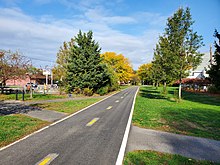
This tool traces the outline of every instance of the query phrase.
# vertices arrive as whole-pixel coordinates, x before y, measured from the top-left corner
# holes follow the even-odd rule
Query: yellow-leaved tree
[[[152,75],[151,73],[152,63],[147,63],[149,64],[142,64],[138,69],[137,73],[139,77],[139,80],[140,78],[142,84],[144,85],[146,84],[150,84],[152,81]]]
[[[100,56],[103,57],[104,62],[110,66],[112,67],[112,68],[115,72],[119,79],[120,83],[129,83],[134,73],[132,67],[132,66],[129,61],[128,58],[124,57],[122,54],[118,54],[118,55],[114,52],[106,52]]]

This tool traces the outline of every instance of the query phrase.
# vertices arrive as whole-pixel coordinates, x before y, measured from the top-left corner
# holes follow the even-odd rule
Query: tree
[[[96,91],[100,88],[110,84],[110,74],[109,72],[106,64],[102,63],[102,59],[100,55],[101,48],[100,48],[98,43],[93,40],[93,35],[92,31],[87,32],[89,33],[84,33],[80,30],[78,34],[74,39],[75,40],[75,44],[71,47],[69,52],[68,55],[66,67],[67,74],[66,79],[68,91],[72,91],[75,89],[79,89],[84,90],[82,89],[88,88],[94,91]]]
[[[218,90],[220,91],[220,34],[216,31],[218,30],[215,30],[214,37],[216,37],[219,41],[219,45],[215,40],[215,46],[214,59],[212,63],[211,62],[210,70],[208,70],[208,72],[206,73],[208,73],[211,80],[211,81],[217,89]]]
[[[55,79],[59,79],[58,80],[63,82],[62,79],[63,81],[66,77],[67,69],[66,71],[67,66],[65,65],[67,65],[67,61],[70,53],[70,50],[73,48],[74,44],[74,40],[72,37],[71,40],[68,42],[63,42],[63,46],[61,46],[58,53],[57,54],[57,59],[56,61],[58,65],[57,66],[53,68],[53,72],[55,73],[54,76],[55,74]]]
[[[131,84],[134,85],[138,85],[140,83],[140,79],[138,75],[137,71],[132,71],[134,72],[132,76],[131,77]]]
[[[144,64],[139,67],[137,71],[138,76],[141,81],[142,84],[145,85],[143,84],[148,84],[152,82],[151,74],[150,72],[152,65],[152,63],[147,63],[149,64]]]
[[[17,79],[22,78],[26,75],[28,67],[31,66],[31,60],[24,56],[20,55],[18,51],[14,52],[2,50],[0,50],[0,83],[4,86],[6,85],[6,81],[10,79]]]
[[[176,11],[172,17],[168,18],[167,24],[164,35],[160,37],[157,55],[161,56],[161,64],[165,64],[162,67],[164,73],[162,73],[164,81],[172,80],[172,77],[179,80],[179,99],[181,99],[181,83],[183,78],[187,76],[186,72],[190,69],[195,69],[201,62],[203,54],[198,51],[199,48],[204,45],[202,41],[202,36],[197,35],[197,32],[193,32],[192,26],[194,22],[192,19],[189,8],[185,9],[181,8]],[[166,74],[169,72],[169,75]]]
[[[118,55],[114,52],[106,52],[100,56],[104,57],[103,58],[105,63],[111,66],[116,73],[116,74],[118,77],[120,82],[127,83],[131,80],[131,78],[133,75],[133,70],[131,65],[128,59],[126,58],[121,54]]]

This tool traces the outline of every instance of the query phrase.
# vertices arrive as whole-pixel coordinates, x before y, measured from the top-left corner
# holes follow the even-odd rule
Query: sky
[[[43,68],[48,67],[53,67],[56,63],[56,55],[60,47],[64,41],[69,41],[81,30],[84,32],[93,31],[94,38],[99,44],[102,49],[101,52],[115,52],[123,55],[128,58],[135,70],[142,64],[151,62],[153,55],[153,51],[158,40],[159,35],[163,35],[166,24],[167,18],[171,16],[181,7],[190,7],[193,20],[194,20],[193,30],[198,32],[198,34],[203,36],[205,46],[200,49],[201,52],[208,52],[210,45],[214,43],[215,38],[213,36],[215,28],[220,32],[220,21],[219,17],[220,5],[220,0],[31,0],[0,0],[0,49],[14,51],[18,51],[23,55],[31,58],[34,66]]]

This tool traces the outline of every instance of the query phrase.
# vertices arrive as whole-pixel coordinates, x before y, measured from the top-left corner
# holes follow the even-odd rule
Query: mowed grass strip
[[[103,98],[88,98],[86,99],[78,100],[74,100],[62,102],[45,103],[39,104],[34,104],[31,106],[36,106],[42,108],[42,109],[51,110],[55,111],[62,112],[70,114],[78,111],[98,101],[102,99]]]
[[[135,110],[134,109],[133,121],[134,125],[140,126],[140,127],[153,129],[182,134],[195,136],[209,138],[217,140],[220,140],[220,97],[209,96],[204,94],[197,94],[183,91],[183,100],[177,102],[175,96],[177,92],[177,88],[169,87],[167,95],[162,94],[162,87],[157,90],[153,87],[148,86],[146,87],[141,87],[138,95],[136,99]]]
[[[67,98],[67,96],[66,95],[62,95],[48,94],[43,94],[35,93],[34,95],[33,93],[33,97],[31,100],[30,95],[31,94],[26,94],[24,95],[24,99],[25,101],[29,101],[32,100],[30,101],[45,100],[58,99]],[[14,100],[16,99],[16,95],[14,94],[0,94],[0,100]],[[22,94],[18,94],[18,100],[22,100]]]
[[[135,152],[131,152],[127,153],[124,159],[124,165],[169,165],[210,165],[216,165],[218,164],[213,162],[207,161],[202,161],[189,158],[178,155],[174,155],[170,154],[157,152],[153,151],[133,151]]]
[[[24,115],[20,115],[16,114],[17,115],[12,115],[0,116],[0,147],[2,147],[23,137],[45,126],[49,124],[49,122],[42,121],[34,118],[29,117]]]

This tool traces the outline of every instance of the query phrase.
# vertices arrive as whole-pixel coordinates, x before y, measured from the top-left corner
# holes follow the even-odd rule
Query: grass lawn
[[[30,99],[30,95],[29,94],[25,94],[24,100],[26,101],[35,100],[35,101],[38,100],[45,100],[56,99],[67,98],[67,95],[62,95],[46,94],[41,94],[36,93],[32,95],[34,96],[32,97],[34,98]],[[15,94],[0,94],[0,100],[15,100],[16,96]],[[22,94],[18,94],[18,100],[22,100]]]
[[[103,98],[86,98],[88,99],[74,100],[62,102],[45,103],[39,104],[34,104],[31,106],[37,106],[44,109],[57,111],[59,112],[70,113],[68,114],[73,113],[90,105],[102,99]]]
[[[45,126],[49,124],[48,122],[43,121],[33,118],[22,115],[8,115],[6,116],[0,116],[0,147],[4,146],[25,136]]]
[[[168,89],[168,93],[165,97],[162,93],[161,95],[162,87],[157,90],[153,87],[141,87],[138,95],[136,99],[135,109],[133,116],[133,124],[141,127],[153,129],[182,134],[209,138],[217,140],[220,140],[220,97],[209,96],[204,94],[197,94],[183,91],[183,100],[180,102],[175,101],[175,96],[177,88],[169,87]]]
[[[124,159],[124,165],[169,165],[192,165],[214,165],[215,163],[207,161],[200,161],[184,157],[183,157],[179,155],[175,155],[163,153],[152,151],[133,151],[135,152],[131,152],[127,153]]]

